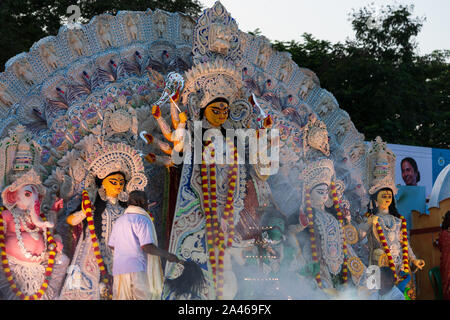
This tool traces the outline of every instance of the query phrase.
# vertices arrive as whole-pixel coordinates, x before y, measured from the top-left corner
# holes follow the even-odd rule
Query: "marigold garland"
[[[375,225],[377,230],[378,236],[383,247],[383,249],[388,259],[389,266],[394,273],[396,283],[401,282],[399,281],[403,280],[398,278],[396,267],[385,236],[383,230],[380,225],[378,220]],[[402,235],[402,239],[401,243],[402,247],[402,260],[403,270],[407,275],[410,271],[409,264],[408,245],[408,242],[406,224],[406,219],[401,215],[402,225],[402,230],[401,228]],[[404,279],[407,276],[405,275]]]
[[[343,265],[342,274],[344,283],[347,283],[348,279],[348,251],[346,237],[344,231],[344,224],[343,215],[340,208],[339,204],[339,200],[337,194],[335,182],[331,182],[331,189],[333,200],[333,205],[337,212],[337,216],[341,226],[343,243],[344,262]]]
[[[101,281],[107,286],[108,294],[108,298],[110,299],[112,298],[111,289],[110,291],[108,276],[101,253],[98,239],[95,232],[94,219],[93,219],[91,202],[87,191],[83,189],[81,202],[83,211],[86,215],[86,219],[88,223],[88,227],[91,239],[95,257],[96,257],[99,268],[101,275]]]
[[[49,281],[51,278],[55,261],[56,251],[56,243],[50,230],[46,230],[46,240],[49,244],[49,254],[48,261],[45,274],[45,279],[40,288],[35,294],[31,295],[25,295],[17,286],[14,281],[9,264],[9,262],[7,258],[5,240],[5,227],[3,218],[2,213],[5,207],[0,207],[0,247],[2,263],[3,270],[8,281],[11,289],[20,299],[25,300],[39,300],[45,293],[48,287]],[[45,215],[41,212],[40,216],[43,221],[47,221]]]
[[[216,285],[217,292],[217,296],[220,300],[223,296],[224,276],[223,278],[225,247],[231,247],[233,241],[234,233],[234,219],[233,214],[234,210],[233,201],[233,195],[235,190],[237,177],[237,150],[233,143],[227,139],[227,143],[234,151],[234,162],[230,169],[228,182],[228,188],[227,199],[223,216],[227,227],[227,240],[225,245],[225,235],[223,229],[219,226],[217,210],[217,187],[215,162],[211,161],[209,168],[210,176],[208,182],[208,172],[205,160],[206,148],[210,149],[211,160],[214,160],[215,152],[213,145],[209,139],[206,143],[203,152],[201,171],[203,201],[206,218],[206,224],[208,252],[213,275],[213,280]],[[216,258],[216,246],[218,249],[218,268]]]
[[[311,203],[310,190],[311,189],[307,188],[305,194],[306,206],[306,210],[309,222],[308,231],[309,229],[311,246],[312,259],[314,263],[319,263],[319,261],[317,251],[317,243],[315,233],[313,215],[312,207]],[[320,272],[315,276],[315,279],[320,289],[321,287],[322,289],[322,282]]]
[[[214,246],[214,240],[213,233],[214,235],[213,224],[211,214],[211,210],[209,198],[208,182],[208,178],[207,167],[205,163],[205,151],[204,149],[203,154],[201,168],[202,189],[203,195],[203,201],[206,220],[206,230],[208,250],[209,258],[212,270],[213,278],[214,283],[216,283],[216,270],[217,270],[215,253]]]

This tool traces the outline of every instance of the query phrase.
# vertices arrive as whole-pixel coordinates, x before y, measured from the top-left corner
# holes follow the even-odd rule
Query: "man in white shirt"
[[[123,215],[116,220],[111,233],[108,245],[114,250],[113,259],[113,300],[147,300],[160,299],[162,290],[163,278],[161,264],[159,258],[160,256],[171,262],[181,262],[176,256],[162,249],[158,248],[157,236],[151,218],[145,209],[148,205],[145,192],[141,191],[134,191],[129,194],[128,206]]]

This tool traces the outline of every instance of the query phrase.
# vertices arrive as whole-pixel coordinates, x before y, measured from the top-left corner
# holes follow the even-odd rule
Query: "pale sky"
[[[407,5],[414,4],[413,17],[427,17],[417,38],[419,54],[427,54],[437,49],[450,49],[450,0],[310,0],[220,0],[227,10],[237,22],[240,30],[247,32],[259,28],[264,36],[271,40],[288,41],[292,40],[301,41],[301,35],[306,32],[321,40],[328,40],[334,43],[339,41],[343,42],[347,38],[354,39],[354,33],[348,20],[353,8],[358,9],[373,3],[376,8],[389,4],[400,4]],[[217,0],[199,0],[204,7],[212,7]]]

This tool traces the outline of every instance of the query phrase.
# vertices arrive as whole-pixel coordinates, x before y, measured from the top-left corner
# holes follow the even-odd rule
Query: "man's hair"
[[[144,191],[136,190],[134,191],[132,191],[129,195],[128,201],[128,205],[131,205],[140,207],[144,209],[147,209],[148,205],[146,193]]]
[[[419,182],[420,180],[420,173],[418,169],[418,166],[416,162],[413,158],[409,157],[405,158],[401,161],[401,167],[406,160],[413,168],[415,172],[416,174],[417,172],[417,178],[416,182]]]

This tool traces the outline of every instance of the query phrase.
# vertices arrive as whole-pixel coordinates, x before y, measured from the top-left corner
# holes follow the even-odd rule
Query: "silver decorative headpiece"
[[[396,157],[394,153],[387,147],[387,143],[382,141],[381,137],[377,137],[372,143],[371,147],[368,153],[367,160],[368,183],[369,189],[369,194],[375,194],[379,190],[383,188],[388,188],[392,189],[393,193],[396,194],[397,190],[395,183],[395,163]]]
[[[209,102],[220,97],[227,99],[231,105],[235,101],[241,98],[241,92],[243,85],[240,73],[235,68],[233,64],[224,60],[218,59],[213,62],[202,63],[195,66],[186,73],[186,82],[183,97],[183,103],[187,105],[190,94],[201,94],[198,98],[198,105],[189,107],[200,109],[205,108]],[[191,110],[195,112],[199,110]]]
[[[98,145],[94,152],[87,154],[86,165],[86,169],[100,179],[103,179],[113,172],[121,172],[124,174],[127,181],[126,190],[128,193],[135,190],[143,190],[147,184],[147,179],[144,173],[144,167],[142,159],[139,153],[131,147],[123,143],[108,143],[106,142],[102,145]]]
[[[309,163],[306,168],[302,172],[303,184],[305,189],[307,188],[311,190],[314,187],[322,183],[330,185],[334,175],[335,174],[334,167],[332,160],[328,159],[321,159]]]

